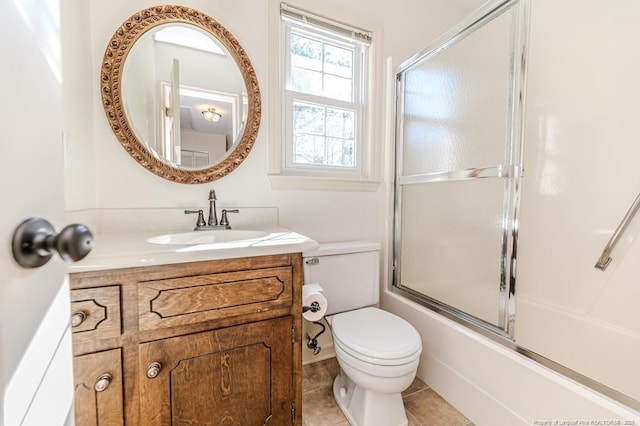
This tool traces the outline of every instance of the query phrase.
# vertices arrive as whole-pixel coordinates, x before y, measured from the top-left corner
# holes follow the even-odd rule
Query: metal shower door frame
[[[393,241],[391,277],[391,290],[456,321],[465,323],[475,329],[485,330],[514,341],[518,221],[522,174],[522,155],[526,66],[529,14],[529,0],[497,0],[485,4],[457,26],[430,45],[403,63],[396,72],[395,139],[395,153],[393,229]],[[402,177],[402,149],[404,142],[403,130],[404,126],[404,74],[418,64],[429,60],[465,38],[504,13],[512,13],[510,75],[508,103],[507,135],[504,163],[491,167],[441,172]],[[502,247],[500,271],[499,314],[498,324],[493,324],[402,285],[400,273],[401,258],[402,204],[402,187],[410,184],[484,178],[504,178],[504,198],[502,224]]]

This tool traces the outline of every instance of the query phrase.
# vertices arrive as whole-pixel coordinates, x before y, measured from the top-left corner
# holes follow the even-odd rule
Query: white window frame
[[[367,66],[366,48],[359,43],[342,40],[338,37],[324,34],[319,30],[308,28],[289,22],[284,22],[285,42],[285,51],[284,55],[286,75],[285,79],[283,112],[285,119],[284,131],[285,167],[287,171],[296,170],[305,174],[336,176],[353,176],[358,177],[362,175],[364,123],[366,119],[365,113],[366,91],[366,76],[364,72]],[[353,111],[355,112],[354,159],[354,167],[345,167],[325,165],[294,163],[293,146],[293,105],[295,101]],[[292,32],[325,43],[348,49],[353,51],[353,98],[351,102],[291,90],[291,48],[290,44]]]
[[[271,45],[278,48],[278,83],[271,86],[278,91],[272,110],[280,117],[272,133],[269,177],[273,189],[297,189],[377,190],[379,182],[372,174],[371,125],[373,92],[371,82],[372,70],[371,33],[363,30],[304,11],[282,3],[277,16],[279,40]],[[354,167],[293,163],[293,104],[297,101],[355,111],[356,117],[354,149]],[[290,44],[292,31],[336,46],[354,49],[353,103],[289,90],[291,79],[291,48]],[[281,10],[292,11],[303,19],[298,19],[281,15]]]

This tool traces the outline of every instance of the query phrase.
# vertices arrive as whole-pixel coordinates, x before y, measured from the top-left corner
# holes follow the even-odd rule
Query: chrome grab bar
[[[639,194],[611,237],[604,249],[600,257],[594,267],[603,271],[607,268],[612,259],[610,255],[612,251],[625,231],[632,219],[640,208],[640,194]]]

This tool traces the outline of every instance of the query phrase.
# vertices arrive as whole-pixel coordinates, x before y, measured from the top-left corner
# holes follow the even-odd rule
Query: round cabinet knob
[[[94,386],[95,391],[97,392],[101,392],[106,390],[109,386],[113,377],[109,374],[107,373],[98,377],[98,378]]]
[[[146,374],[149,379],[153,379],[157,377],[160,372],[162,367],[160,363],[156,362],[152,362],[148,367],[147,372]]]
[[[71,325],[72,327],[76,327],[83,323],[86,320],[87,316],[83,311],[77,311],[72,314],[71,319]]]

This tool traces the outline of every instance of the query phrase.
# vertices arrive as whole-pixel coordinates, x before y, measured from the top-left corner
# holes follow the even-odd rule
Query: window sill
[[[380,184],[380,180],[364,179],[354,179],[291,175],[275,174],[268,175],[272,190],[314,190],[337,191],[350,191],[373,192],[377,190]]]

